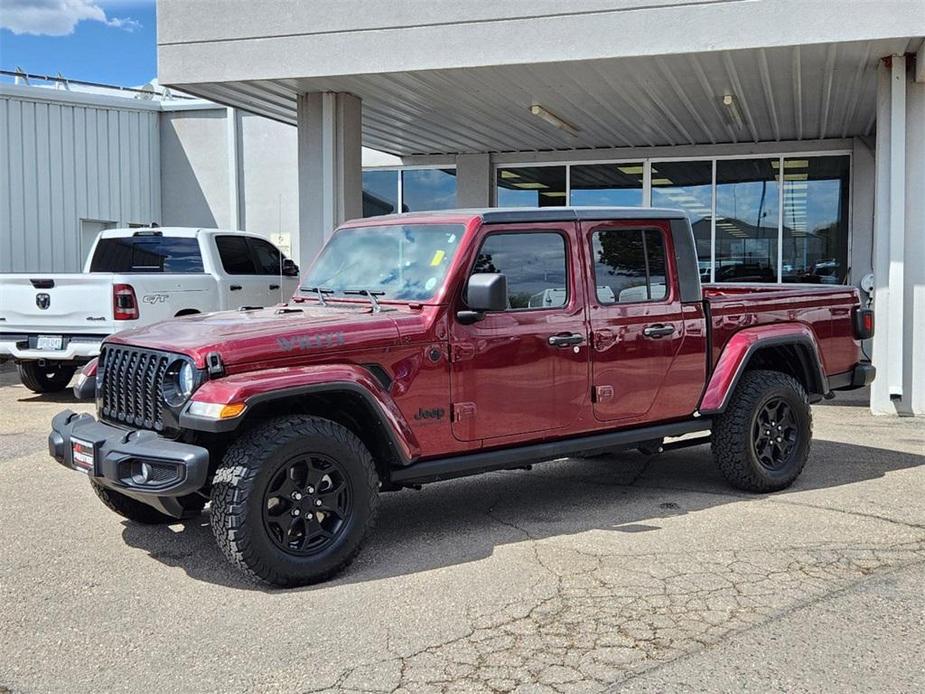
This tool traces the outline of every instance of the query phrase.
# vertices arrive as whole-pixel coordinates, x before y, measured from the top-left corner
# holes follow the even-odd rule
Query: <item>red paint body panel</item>
[[[723,401],[749,345],[768,336],[803,335],[812,338],[827,375],[849,371],[860,359],[859,342],[853,337],[852,312],[860,304],[857,292],[848,287],[707,285],[703,302],[680,302],[675,255],[667,221],[547,222],[524,224],[484,224],[479,213],[453,212],[358,220],[345,227],[419,223],[465,225],[465,231],[442,285],[430,301],[419,303],[383,301],[383,312],[372,313],[368,299],[336,299],[323,309],[311,295],[297,295],[289,305],[302,311],[282,312],[277,308],[186,317],[117,334],[108,341],[186,354],[202,369],[210,352],[220,354],[227,375],[206,383],[194,395],[195,400],[230,403],[294,389],[342,382],[368,391],[409,458],[429,459],[471,451],[691,418],[698,409]],[[566,307],[490,313],[480,322],[464,326],[455,316],[463,306],[464,287],[481,240],[487,233],[516,230],[556,230],[568,240],[569,296]],[[665,301],[602,306],[597,303],[589,236],[600,225],[656,228],[665,233],[669,294]],[[560,332],[581,333],[586,339],[576,350],[551,347],[547,338]],[[675,327],[671,338],[647,339],[641,331],[655,322]],[[381,368],[391,380],[385,388],[369,366]]]
[[[781,323],[742,329],[735,333],[728,341],[722,351],[711,378],[705,390],[699,409],[706,413],[717,411],[721,409],[734,384],[736,378],[744,366],[750,349],[756,344],[773,340],[794,338],[809,340],[818,355],[818,343],[812,330],[807,326],[797,323]]]

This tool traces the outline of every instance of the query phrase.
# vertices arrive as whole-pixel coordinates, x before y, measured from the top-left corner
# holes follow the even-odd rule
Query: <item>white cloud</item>
[[[73,33],[77,24],[81,21],[87,20],[100,22],[108,26],[128,31],[133,31],[141,27],[139,21],[129,18],[108,17],[99,0],[0,0],[0,28],[7,28],[15,34],[24,34],[62,36]]]

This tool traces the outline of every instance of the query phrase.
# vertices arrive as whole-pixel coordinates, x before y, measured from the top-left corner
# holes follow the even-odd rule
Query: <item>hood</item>
[[[375,346],[381,348],[399,344],[399,333],[395,319],[401,315],[411,313],[410,309],[386,310],[373,314],[368,306],[344,304],[324,306],[301,304],[283,308],[277,307],[248,311],[229,311],[178,318],[118,333],[108,341],[145,348],[182,353],[192,356],[200,368],[205,365],[206,354],[218,352],[226,366],[259,361],[264,362],[296,357]]]

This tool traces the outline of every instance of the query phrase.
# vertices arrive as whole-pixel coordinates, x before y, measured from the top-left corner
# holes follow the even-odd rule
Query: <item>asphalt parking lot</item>
[[[221,558],[204,516],[165,528],[126,523],[98,503],[85,479],[51,461],[45,443],[50,417],[64,407],[87,410],[68,395],[35,397],[7,371],[0,377],[0,692],[172,691],[176,692],[453,691],[859,691],[925,691],[925,421],[872,417],[858,396],[815,408],[815,444],[807,469],[793,489],[767,497],[739,494],[724,484],[704,447],[646,458],[638,453],[591,461],[564,461],[386,495],[378,530],[349,572],[324,585],[289,591],[260,589],[246,582]]]

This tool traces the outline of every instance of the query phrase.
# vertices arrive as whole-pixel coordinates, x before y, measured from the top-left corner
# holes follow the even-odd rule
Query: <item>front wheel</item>
[[[76,367],[54,362],[46,362],[44,366],[40,366],[38,362],[22,362],[17,365],[20,380],[26,388],[36,393],[60,392],[66,389],[76,370]]]
[[[735,488],[755,492],[769,492],[786,488],[798,477],[805,465],[810,451],[812,432],[812,415],[806,392],[796,379],[781,372],[766,370],[753,370],[744,373],[725,412],[716,419],[711,436],[713,457],[725,479]]]
[[[379,481],[371,455],[360,439],[344,426],[323,418],[300,415],[272,419],[246,433],[228,449],[212,483],[211,525],[219,546],[228,559],[250,577],[284,588],[324,581],[343,569],[354,559],[376,519]]]

